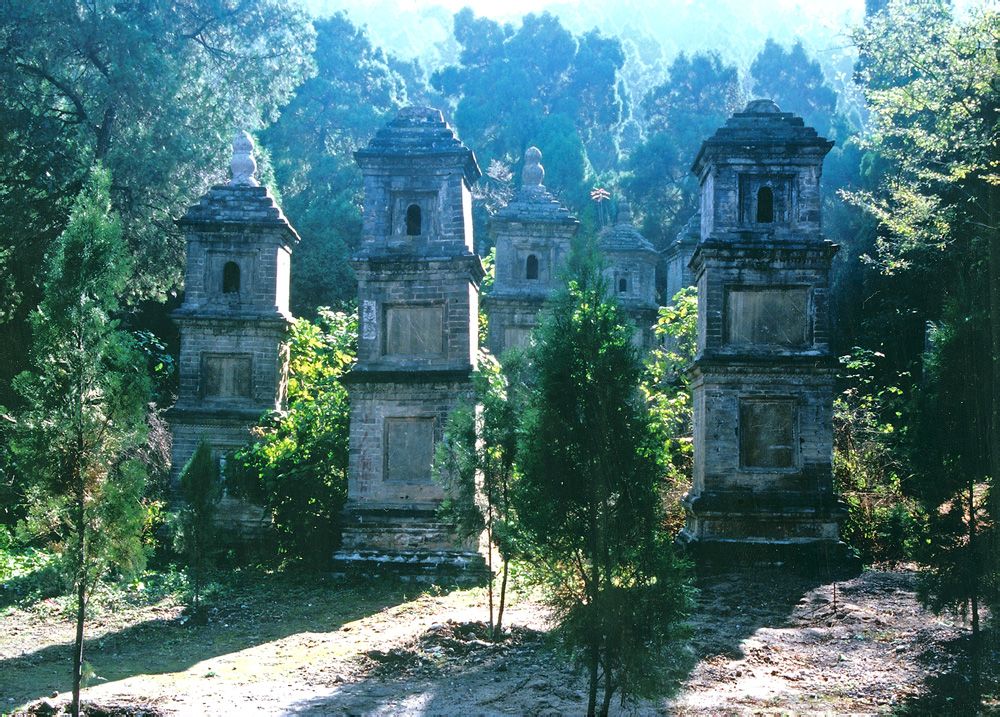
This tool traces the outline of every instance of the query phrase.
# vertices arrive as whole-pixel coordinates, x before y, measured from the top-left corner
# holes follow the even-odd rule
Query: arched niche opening
[[[774,220],[774,201],[773,190],[766,186],[759,189],[757,195],[757,200],[756,219],[757,223],[772,223]]]
[[[618,280],[618,293],[622,294],[627,293],[628,289],[628,281],[626,277],[620,277]]]
[[[407,207],[406,214],[406,234],[409,236],[418,236],[422,234],[422,220],[420,207],[416,204],[412,204]]]
[[[240,292],[241,280],[239,265],[236,262],[230,261],[225,263],[223,268],[222,283],[222,290],[224,294],[235,294]]]
[[[537,256],[531,254],[526,258],[525,273],[526,279],[531,280],[537,280],[539,277],[539,262]]]

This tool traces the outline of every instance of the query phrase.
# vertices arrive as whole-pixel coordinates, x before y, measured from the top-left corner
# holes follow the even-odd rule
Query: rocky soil
[[[585,707],[585,681],[552,642],[546,609],[526,595],[517,597],[508,611],[509,639],[495,646],[485,638],[483,589],[417,592],[414,587],[388,584],[344,587],[328,581],[288,583],[277,578],[243,584],[216,605],[207,625],[191,626],[178,605],[168,601],[101,611],[91,623],[87,654],[95,672],[84,698],[108,715],[300,714],[305,715],[579,715]],[[676,666],[679,690],[671,697],[615,709],[620,714],[724,715],[733,714],[974,714],[967,702],[968,682],[961,660],[968,629],[959,621],[929,614],[915,600],[915,575],[909,571],[869,571],[843,582],[818,581],[781,572],[757,570],[703,577],[690,648]],[[41,714],[66,704],[71,624],[43,605],[0,614],[0,712],[29,707]],[[1000,714],[1000,705],[988,702],[979,712]]]

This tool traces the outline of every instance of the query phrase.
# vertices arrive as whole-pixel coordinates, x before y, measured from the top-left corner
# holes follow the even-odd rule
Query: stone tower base
[[[487,570],[483,556],[472,547],[457,546],[449,526],[440,522],[434,509],[388,507],[380,508],[365,506],[346,509],[341,549],[334,554],[333,570],[336,575],[374,577],[390,576],[406,580],[429,583],[444,582],[467,584],[479,584],[487,578]]]

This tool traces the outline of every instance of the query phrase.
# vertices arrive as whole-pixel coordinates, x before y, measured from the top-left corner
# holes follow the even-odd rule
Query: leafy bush
[[[885,357],[880,353],[856,347],[851,354],[841,357],[847,386],[834,401],[834,477],[837,490],[847,504],[848,516],[842,527],[842,538],[856,551],[864,563],[897,562],[913,559],[925,532],[926,518],[917,502],[906,495],[904,489],[910,474],[902,458],[900,429],[902,414],[899,404],[903,393],[899,386],[881,386],[874,377],[878,362]]]
[[[346,390],[341,383],[341,378],[356,360],[357,320],[355,312],[336,312],[322,307],[315,322],[299,319],[292,328],[290,340],[290,369],[287,411],[268,416],[255,430],[255,441],[237,452],[227,471],[227,486],[232,495],[246,498],[267,507],[277,534],[279,556],[289,561],[323,565],[339,542],[341,509],[346,498],[348,453],[349,409]]]

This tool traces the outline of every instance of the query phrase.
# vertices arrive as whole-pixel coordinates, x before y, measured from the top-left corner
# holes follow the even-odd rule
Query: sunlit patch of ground
[[[483,589],[418,592],[412,587],[387,584],[346,587],[326,580],[288,582],[274,576],[230,591],[204,627],[182,624],[180,606],[168,601],[97,616],[91,623],[88,655],[99,677],[84,696],[103,705],[144,706],[159,714],[323,714],[406,715],[577,714],[585,707],[585,681],[546,640],[547,611],[529,598],[515,599],[507,615],[512,637],[499,646],[488,643],[481,621],[486,617]],[[790,712],[850,713],[929,712],[923,708],[954,698],[931,694],[928,681],[938,677],[954,685],[964,626],[928,614],[917,604],[911,572],[870,572],[837,584],[757,570],[703,579],[690,652],[679,693],[669,701],[642,702],[626,713],[700,715]],[[37,609],[8,611],[0,640],[0,711],[68,687],[70,624],[43,606]]]

